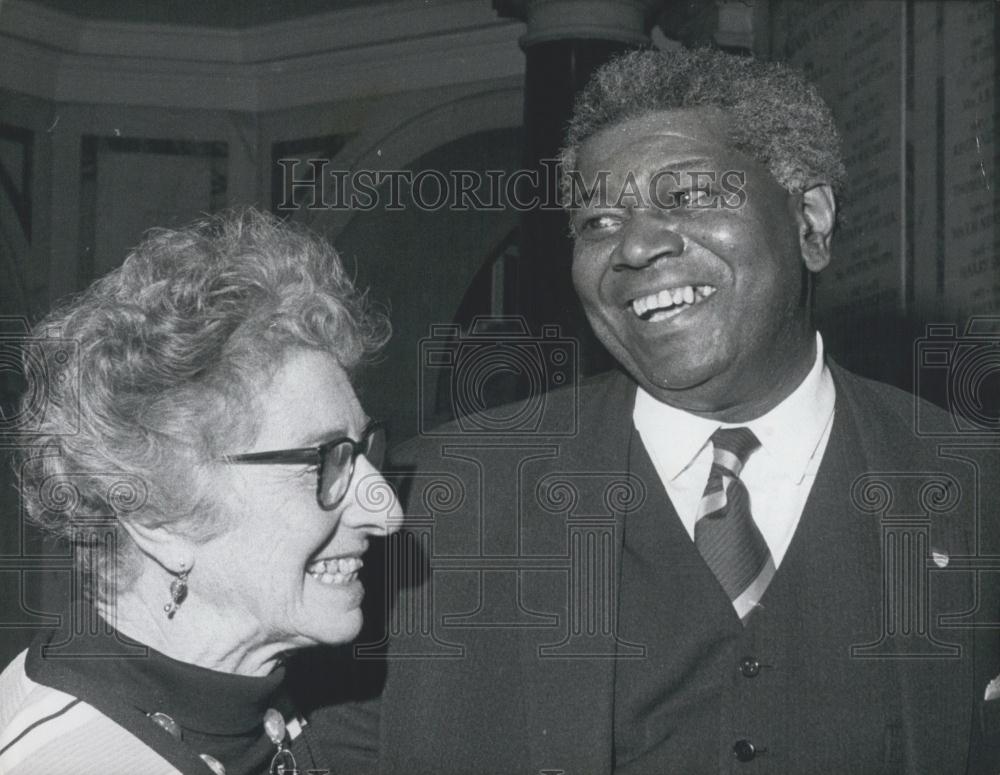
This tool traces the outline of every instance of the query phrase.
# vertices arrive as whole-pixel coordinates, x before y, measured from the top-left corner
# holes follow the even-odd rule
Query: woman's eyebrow
[[[338,438],[351,438],[358,441],[346,425],[311,433],[303,442],[300,446],[304,447],[319,446],[325,443]],[[358,438],[373,421],[366,415],[358,425]]]

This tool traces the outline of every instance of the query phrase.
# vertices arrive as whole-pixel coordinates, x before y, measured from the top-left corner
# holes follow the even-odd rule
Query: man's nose
[[[355,471],[341,518],[341,522],[371,534],[388,535],[397,531],[402,525],[403,512],[395,492],[382,475],[364,456],[359,456],[355,464]]]
[[[621,268],[643,268],[662,258],[678,257],[683,251],[685,246],[684,238],[673,229],[670,222],[657,211],[645,208],[635,210],[623,230],[622,240],[619,245],[614,263]]]

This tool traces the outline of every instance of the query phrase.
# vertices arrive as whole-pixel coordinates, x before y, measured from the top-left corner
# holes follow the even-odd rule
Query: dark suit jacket
[[[387,676],[382,700],[323,708],[312,719],[325,744],[316,757],[345,774],[369,767],[377,747],[381,771],[389,773],[612,773],[615,666],[623,659],[645,659],[670,645],[625,643],[616,635],[623,521],[638,518],[678,520],[631,422],[635,385],[623,374],[612,373],[545,397],[477,424],[475,419],[405,444],[396,457],[410,527],[389,544],[390,585],[402,588],[389,613]],[[913,396],[832,367],[836,388],[835,418],[829,444],[798,529],[752,629],[732,643],[733,668],[718,693],[719,721],[704,730],[703,744],[719,751],[715,770],[790,773],[950,773],[999,772],[1000,700],[984,702],[985,687],[1000,671],[998,574],[995,489],[1000,447],[952,434],[949,416],[924,404],[917,424]],[[708,568],[678,576],[677,588],[663,591],[678,632],[701,625],[701,592],[683,586]],[[743,648],[762,653],[768,667],[750,682],[735,667]],[[733,755],[733,741],[748,731],[767,750],[746,764]],[[369,666],[383,656],[385,643],[360,645],[356,655]],[[505,433],[497,417],[522,426],[539,412],[538,432]]]

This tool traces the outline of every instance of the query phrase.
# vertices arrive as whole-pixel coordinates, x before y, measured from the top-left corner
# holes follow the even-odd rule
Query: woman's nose
[[[403,512],[395,492],[379,471],[363,456],[359,456],[355,464],[355,472],[345,504],[345,508],[341,517],[342,522],[374,534],[389,535],[401,528]]]

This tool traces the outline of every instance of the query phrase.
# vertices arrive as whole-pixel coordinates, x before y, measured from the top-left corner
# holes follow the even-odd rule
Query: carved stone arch
[[[425,100],[414,104],[412,111],[402,111],[391,102],[374,113],[362,132],[350,139],[332,161],[331,168],[341,170],[392,170],[407,169],[412,162],[433,150],[457,139],[483,131],[519,127],[523,120],[523,86],[519,80],[482,90],[455,96],[453,92],[428,105]],[[352,210],[318,210],[308,214],[296,214],[334,242],[357,212]]]
[[[367,211],[316,210],[311,213],[310,226],[330,237],[361,286],[371,288],[372,298],[389,306],[395,332],[382,361],[364,374],[360,386],[367,411],[388,421],[395,438],[414,434],[426,418],[418,399],[421,383],[421,349],[433,326],[453,323],[474,284],[508,242],[519,221],[519,213],[511,209],[453,211],[447,206],[434,210],[420,209],[405,197],[403,210],[386,210],[384,192],[379,206]],[[443,101],[380,126],[375,122],[336,155],[330,167],[337,169],[414,170],[502,170],[506,175],[520,167],[523,144],[521,125],[522,93],[519,86],[474,93]]]

